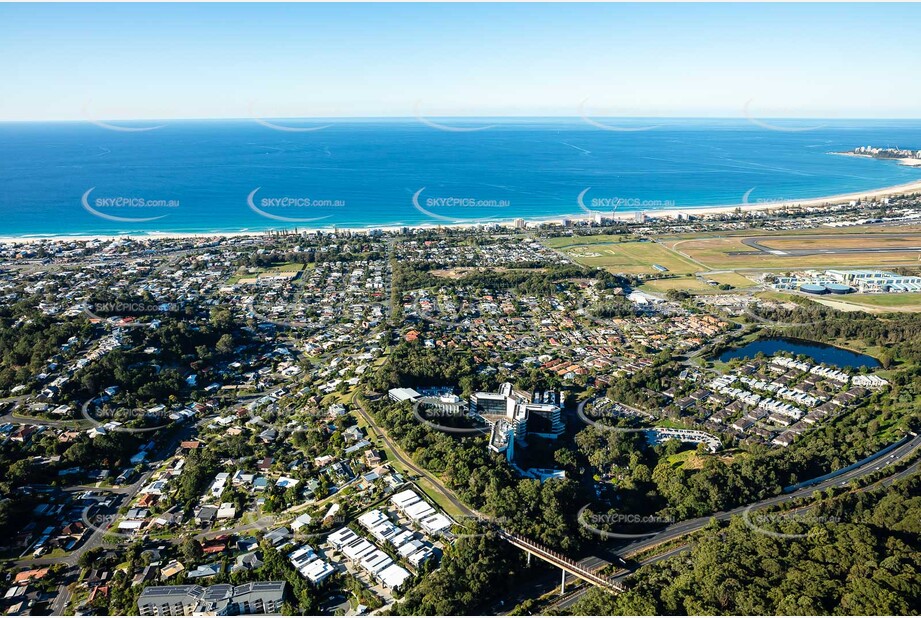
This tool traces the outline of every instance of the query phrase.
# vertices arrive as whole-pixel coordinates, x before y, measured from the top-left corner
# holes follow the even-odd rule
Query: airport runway
[[[830,248],[796,249],[778,249],[767,246],[763,243],[778,240],[799,240],[818,239],[823,240],[846,239],[853,240],[859,238],[870,244],[874,239],[891,238],[905,238],[913,235],[907,234],[872,234],[868,235],[838,234],[836,235],[802,235],[749,237],[742,239],[742,243],[762,253],[777,256],[801,256],[882,253],[921,251],[921,243],[917,246],[878,247]],[[728,255],[752,255],[748,252],[733,252]]]

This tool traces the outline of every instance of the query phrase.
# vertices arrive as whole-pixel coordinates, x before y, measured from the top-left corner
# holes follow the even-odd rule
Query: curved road
[[[837,485],[845,485],[851,480],[866,476],[886,466],[891,465],[911,455],[921,444],[921,435],[916,435],[912,440],[890,452],[882,461],[878,459],[868,462],[862,466],[817,484],[789,493],[777,495],[749,505],[744,505],[725,512],[676,523],[665,528],[656,535],[629,543],[618,548],[627,557],[643,552],[665,542],[693,533],[703,528],[713,519],[725,521],[750,509],[756,509],[788,502]],[[905,469],[890,475],[857,491],[867,491],[881,485],[885,486],[901,480],[918,471],[920,463],[916,462]],[[632,570],[661,561],[688,550],[689,546],[683,545],[637,562]],[[590,589],[586,587],[575,592],[557,602],[554,607],[565,608],[574,604]],[[617,575],[614,579],[623,580],[632,573],[628,572]],[[804,510],[812,505],[808,505],[793,510]]]
[[[785,503],[837,485],[845,485],[851,480],[870,474],[883,467],[899,461],[913,453],[921,444],[921,435],[917,435],[910,441],[892,451],[881,461],[877,459],[833,478],[795,491],[774,496],[749,505],[745,505],[709,516],[679,522],[669,526],[654,536],[633,542],[623,547],[627,551],[625,556],[634,555],[661,543],[688,534],[706,526],[712,518],[719,520],[727,520],[736,515],[740,515],[748,509],[755,509]],[[917,464],[896,475],[900,478],[906,476],[917,468]]]

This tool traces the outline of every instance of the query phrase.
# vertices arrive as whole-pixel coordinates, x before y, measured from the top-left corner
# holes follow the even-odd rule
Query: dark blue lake
[[[754,341],[740,348],[729,350],[719,356],[719,361],[726,362],[733,359],[753,358],[760,352],[767,356],[780,352],[784,352],[796,355],[802,354],[808,356],[817,362],[838,367],[858,369],[862,367],[875,368],[880,367],[880,362],[873,357],[822,343],[784,338],[762,338]]]

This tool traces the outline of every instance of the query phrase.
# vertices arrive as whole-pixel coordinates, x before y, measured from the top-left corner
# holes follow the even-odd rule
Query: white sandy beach
[[[921,193],[921,179],[911,182],[873,190],[815,198],[769,202],[761,202],[709,207],[662,210],[653,212],[657,216],[675,216],[679,213],[706,214],[714,214],[731,212],[737,209],[744,211],[766,211],[780,209],[793,206],[806,208],[827,205],[846,203],[857,200],[891,197],[915,193]],[[630,218],[633,213],[624,213],[620,218]]]
[[[679,208],[646,211],[649,217],[666,218],[676,218],[679,214],[710,215],[736,212],[767,211],[793,207],[806,208],[917,193],[921,193],[921,179],[912,182],[872,190],[807,199],[730,204],[726,205]],[[256,237],[287,230],[265,230],[261,231],[218,232],[185,233],[181,232],[152,232],[132,234],[66,235],[31,235],[24,237],[8,236],[0,237],[0,244],[22,244],[49,241],[100,241],[131,238],[137,241],[165,239],[196,238],[200,239],[215,238]],[[352,228],[337,226],[336,231],[347,231],[355,233],[365,233],[372,229],[390,232],[404,229],[472,228],[486,223],[509,227],[514,227],[514,221],[488,221],[464,223],[440,223]],[[537,219],[526,219],[530,223],[558,223],[565,219],[573,221],[589,221],[594,216],[583,212]],[[596,211],[610,218],[623,221],[633,220],[637,211],[615,212],[612,217],[609,211]],[[300,232],[322,231],[331,233],[332,227],[311,228],[298,227]],[[915,159],[917,165],[921,166],[921,160]],[[857,157],[848,153],[839,153]]]

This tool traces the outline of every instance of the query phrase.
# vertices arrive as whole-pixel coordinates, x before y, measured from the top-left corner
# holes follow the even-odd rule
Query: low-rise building
[[[240,615],[258,614],[263,615],[277,615],[281,613],[287,586],[286,582],[280,581],[253,582],[237,586],[223,584],[207,587],[192,585],[146,587],[138,598],[138,608],[141,616]]]

